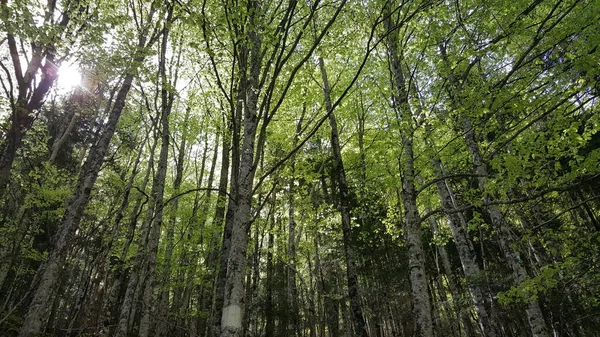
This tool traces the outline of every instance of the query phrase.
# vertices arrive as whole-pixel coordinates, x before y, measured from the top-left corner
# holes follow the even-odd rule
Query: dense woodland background
[[[1,153],[0,172],[0,336],[166,336],[421,337],[598,336],[600,329],[600,47],[600,2],[596,0],[280,0],[126,0],[0,0]],[[75,85],[74,69],[82,76],[81,84]]]

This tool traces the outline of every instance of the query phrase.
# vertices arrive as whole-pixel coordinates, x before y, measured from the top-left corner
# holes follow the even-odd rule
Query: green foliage
[[[174,95],[173,110],[169,116],[171,142],[164,199],[170,202],[165,209],[156,254],[154,295],[167,292],[169,332],[206,331],[223,228],[215,216],[220,165],[231,165],[242,140],[221,149],[223,138],[233,140],[246,132],[244,124],[250,90],[257,90],[258,135],[255,140],[255,181],[247,267],[248,334],[259,333],[269,317],[280,330],[291,316],[287,310],[288,273],[293,261],[303,335],[310,322],[325,322],[314,331],[318,335],[330,330],[325,304],[347,309],[338,195],[318,58],[323,58],[334,100],[346,95],[334,111],[339,127],[343,161],[350,190],[352,242],[356,251],[360,290],[371,329],[381,322],[385,328],[377,333],[411,335],[412,317],[399,317],[411,310],[407,245],[404,241],[401,167],[405,139],[412,139],[419,215],[431,213],[440,220],[435,236],[426,221],[421,222],[428,280],[445,280],[432,287],[434,311],[439,314],[438,336],[459,327],[457,317],[474,312],[468,281],[486,290],[508,335],[522,335],[518,326],[524,304],[537,299],[554,322],[580,320],[599,308],[598,173],[600,173],[598,1],[462,1],[454,3],[390,2],[393,19],[404,19],[398,29],[401,69],[409,92],[405,110],[394,111],[387,34],[380,15],[383,1],[348,2],[312,54],[307,53],[340,2],[321,1],[313,14],[310,2],[260,2],[258,9],[243,1],[152,2],[79,1],[84,8],[72,11],[71,24],[60,28],[54,21],[43,22],[45,2],[11,1],[0,9],[1,30],[24,41],[19,53],[30,53],[32,44],[54,47],[58,57],[81,66],[85,85],[71,94],[54,92],[28,131],[12,171],[11,189],[3,196],[0,247],[12,261],[4,288],[16,291],[0,295],[2,303],[13,303],[26,291],[38,264],[46,258],[82,168],[79,167],[94,144],[124,75],[131,71],[139,32],[160,32],[168,5],[176,6],[167,44],[168,83],[160,83],[158,44],[143,51],[146,61],[136,65],[135,79],[85,215],[70,249],[65,274],[81,280],[57,289],[56,310],[50,324],[58,328],[104,327],[91,309],[112,306],[110,325],[116,322],[126,283],[138,268],[136,256],[147,252],[147,226],[157,212],[151,208],[156,197],[151,187],[156,178],[161,132],[158,127],[161,88]],[[434,157],[441,161],[457,212],[465,221],[482,272],[467,281],[435,185]],[[515,284],[499,241],[500,229],[493,226],[488,210],[492,204],[500,211],[510,234],[502,238],[517,252],[529,275],[523,283]],[[260,87],[238,92],[249,76],[251,33],[261,37]],[[76,109],[77,122],[55,164],[47,163],[53,145],[68,122],[63,119]],[[288,207],[295,206],[297,257],[289,257]],[[481,152],[488,176],[476,176],[467,130]],[[352,85],[373,28],[372,49],[361,73]],[[448,248],[450,270],[443,269],[433,248]],[[16,315],[8,316],[0,330],[17,331],[20,322]],[[184,151],[182,185],[175,187],[179,151]],[[229,187],[226,200],[234,202],[238,191],[231,189],[234,168],[228,167]],[[57,10],[64,13],[73,1],[58,1]],[[8,98],[0,97],[0,111],[10,111]],[[452,293],[449,272],[456,274],[457,293]],[[141,19],[152,8],[158,9],[151,21]],[[11,247],[17,233],[25,233],[17,247]],[[230,163],[221,163],[223,151],[230,151]],[[3,71],[2,83],[7,86],[11,71]],[[559,331],[561,335],[575,334],[573,326]],[[2,64],[10,65],[4,42]],[[585,337],[599,321],[581,329]],[[299,145],[298,151],[286,161],[280,161]],[[270,291],[273,311],[266,313]],[[569,297],[569,311],[559,305]],[[273,247],[267,247],[269,235],[274,235]]]
[[[541,296],[553,289],[558,285],[559,281],[558,277],[559,271],[551,266],[543,266],[538,275],[533,278],[528,279],[519,285],[510,289],[510,290],[498,294],[500,304],[505,305],[512,303],[519,302],[525,303],[536,300]]]

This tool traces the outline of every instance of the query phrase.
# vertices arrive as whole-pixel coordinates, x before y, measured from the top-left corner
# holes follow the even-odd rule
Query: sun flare
[[[70,89],[77,86],[81,85],[81,75],[76,65],[72,64],[64,64],[59,67],[58,73],[58,77],[57,81],[59,86],[65,89]]]

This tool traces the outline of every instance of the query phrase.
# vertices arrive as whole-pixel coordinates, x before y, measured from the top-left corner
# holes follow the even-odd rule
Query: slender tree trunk
[[[67,126],[60,136],[53,142],[52,147],[52,151],[50,156],[48,160],[49,163],[54,164],[55,161],[63,144],[64,144],[74,127],[78,118],[77,108],[73,107],[72,106],[73,112],[70,117],[69,122]]]
[[[160,230],[163,219],[164,205],[163,197],[168,163],[168,154],[171,136],[169,124],[169,117],[171,112],[174,99],[174,93],[167,91],[169,85],[176,86],[177,77],[173,78],[171,84],[167,78],[166,59],[167,49],[173,13],[173,4],[170,4],[163,33],[160,52],[159,73],[161,81],[162,139],[160,157],[156,179],[162,184],[158,191],[160,198],[157,202],[157,209],[154,218],[157,226],[156,231],[156,246],[150,248],[158,250],[158,246],[161,232]],[[167,231],[164,264],[160,280],[161,289],[157,303],[156,308],[155,336],[160,337],[164,335],[168,327],[167,321],[167,317],[169,307],[170,287],[171,262],[174,246],[175,213],[178,207],[177,197],[173,202],[172,207],[173,215],[170,219]],[[176,175],[173,188],[175,196],[179,191],[183,177],[183,164],[186,148],[186,144],[187,128],[183,133],[183,139],[177,160]],[[140,329],[140,337],[146,337],[148,333],[144,330]],[[151,305],[149,310],[147,310],[145,319],[149,320],[151,313]],[[152,296],[152,285],[148,284],[150,296]],[[179,56],[176,63],[174,67],[179,67]],[[156,256],[152,257],[155,261]]]
[[[330,333],[337,332],[338,328],[338,319],[336,314],[334,324],[330,324],[329,317],[329,313],[327,303],[332,300],[332,296],[327,296],[328,294],[325,281],[324,273],[323,273],[321,260],[319,252],[320,249],[318,223],[319,225],[319,212],[317,207],[315,205],[315,221],[317,225],[314,234],[313,232],[314,255],[315,263],[314,272],[316,280],[315,281],[315,286],[317,289],[317,298],[319,305],[318,311],[319,313],[319,336],[323,337],[327,326],[329,326]]]
[[[511,247],[513,234],[510,232],[509,225],[504,216],[498,207],[494,205],[489,205],[487,209],[491,217],[492,224],[497,231],[498,240],[502,251],[512,271],[512,277],[515,285],[519,285],[527,279],[527,273],[523,264],[523,260],[518,252]],[[487,167],[476,141],[474,128],[469,118],[463,115],[462,122],[465,142],[471,154],[475,172],[479,175],[478,180],[480,190],[485,192],[486,184],[484,177],[488,175]],[[528,300],[526,312],[531,331],[534,337],[550,337],[549,333],[537,300],[532,298]],[[484,197],[484,203],[489,203],[489,198]]]
[[[207,328],[206,336],[216,337],[220,336],[220,311],[222,307],[224,291],[224,281],[226,274],[226,261],[228,254],[229,243],[231,230],[229,225],[230,221],[225,221],[225,215],[226,207],[231,201],[227,199],[227,194],[228,176],[229,176],[231,136],[224,130],[223,139],[220,174],[214,221],[215,225],[222,228],[220,236],[212,239],[216,242],[220,239],[221,243],[220,247],[213,242],[213,248],[209,254],[207,265],[213,279],[212,289],[214,289],[213,300],[211,311],[211,323]]]
[[[159,71],[161,86],[161,146],[156,174],[153,181],[153,187],[152,196],[154,200],[153,212],[147,246],[145,247],[146,253],[145,261],[147,266],[146,272],[149,278],[146,280],[142,300],[142,313],[139,332],[139,337],[148,337],[151,324],[150,319],[152,312],[154,295],[154,284],[156,260],[159,244],[164,211],[164,190],[168,165],[170,140],[171,138],[169,122],[169,117],[171,112],[174,99],[174,93],[168,91],[167,87],[172,83],[168,82],[166,74],[166,57],[170,26],[172,21],[173,11],[173,4],[170,4],[163,32],[160,52]],[[167,283],[162,286],[168,286]],[[158,317],[160,320],[164,317]],[[165,272],[169,272],[168,268]]]
[[[120,257],[117,261],[117,268],[111,277],[113,280],[105,306],[105,310],[108,321],[109,328],[106,332],[106,336],[112,336],[114,332],[113,326],[116,322],[117,328],[121,328],[121,316],[125,311],[128,315],[123,322],[128,323],[132,305],[133,305],[133,294],[130,290],[129,284],[134,284],[133,290],[137,284],[137,272],[131,274],[128,281],[126,273],[125,266],[129,249],[135,238],[135,230],[137,225],[141,207],[149,200],[142,202],[143,196],[139,195],[130,214],[130,218],[128,222],[124,246],[121,252]],[[140,187],[140,191],[145,191],[154,165],[154,152],[158,142],[155,137],[150,149],[150,159]],[[127,286],[125,295],[120,306],[117,304],[122,285],[127,280]],[[123,217],[121,208],[115,218],[115,226],[118,226]],[[129,183],[129,187],[133,186],[134,177],[132,173]],[[138,155],[138,160],[142,153],[144,145],[141,145]],[[121,207],[123,211],[127,204],[125,200]],[[148,137],[150,130],[156,126],[151,126],[145,136]],[[138,266],[134,265],[132,269],[136,271]]]
[[[296,181],[295,176],[295,154],[290,159],[291,177],[288,186],[288,234],[287,257],[288,264],[287,273],[287,288],[286,296],[289,320],[288,321],[287,336],[293,337],[297,335],[299,330],[297,292],[296,275],[297,271],[296,260],[296,227],[294,202],[295,196],[295,185]],[[296,127],[296,131],[292,147],[296,147],[301,133],[303,120],[306,110],[305,104],[303,106],[302,115],[298,121]]]
[[[259,265],[261,257],[260,253],[263,239],[264,238],[261,234],[260,226],[256,224],[254,225],[253,244],[253,250],[250,257],[252,263],[252,267],[248,268],[246,280],[247,287],[246,285],[245,303],[247,303],[248,310],[248,314],[245,316],[243,324],[243,336],[248,336],[253,334],[251,332],[253,327],[252,324],[258,320],[259,310],[256,309],[258,305],[256,300],[257,296],[255,295],[258,288],[259,277],[260,275]]]
[[[72,240],[90,198],[91,191],[97,178],[116,127],[133,81],[134,76],[133,71],[127,74],[116,97],[108,120],[101,133],[99,140],[91,149],[81,171],[76,188],[64,214],[56,238],[56,243],[49,255],[47,260],[39,271],[39,282],[35,289],[32,302],[19,333],[19,337],[32,337],[43,331],[46,315],[51,303],[50,298],[52,294]],[[139,39],[137,53],[133,60],[133,64],[140,64],[144,59],[142,51],[146,44],[147,35],[143,32]]]
[[[210,246],[217,243],[212,241],[214,237],[209,240],[208,256],[206,262],[209,273],[204,276],[205,280],[210,286],[202,285],[199,290],[199,295],[198,306],[203,309],[211,307],[214,277],[213,271],[214,265],[211,255],[218,248]],[[215,135],[213,154],[210,165],[209,173],[206,182],[204,182],[205,186],[211,187],[213,185],[215,169],[219,152],[220,132]],[[210,204],[210,200],[213,190],[207,189],[204,194],[204,202],[200,212],[203,216],[199,222],[198,227],[202,233],[206,223]],[[200,317],[197,319],[191,318],[187,320],[187,325],[190,330],[200,329],[206,332],[210,327],[210,322],[209,318]],[[199,257],[200,252],[196,250],[192,258],[194,262],[188,273],[188,277],[192,280],[197,276],[196,272],[198,265],[197,261]],[[205,149],[202,160],[202,165],[200,178],[198,183],[199,187],[203,180],[203,174],[205,167],[205,162],[207,157],[208,139],[205,144]],[[194,282],[190,281],[185,293],[185,302],[188,306],[192,289]],[[195,224],[197,205],[195,205],[192,220],[189,222]],[[201,235],[196,245],[200,245],[203,239]],[[215,219],[213,223],[221,224],[222,220]],[[197,204],[198,198],[194,203]],[[186,310],[190,308],[186,307]]]
[[[470,314],[467,310],[462,310],[463,305],[460,304],[457,300],[461,295],[460,279],[459,281],[452,268],[447,250],[445,246],[439,246],[438,249],[439,254],[447,279],[448,287],[454,300],[454,310],[459,311],[458,313],[466,336],[472,337],[475,336],[471,322]],[[437,219],[430,218],[430,223],[435,233],[438,231]],[[489,336],[482,332],[482,333],[482,337]],[[469,280],[467,277],[467,287],[469,287]],[[482,318],[478,316],[478,324]],[[481,329],[481,324],[479,324],[481,331],[485,331]],[[460,250],[459,252],[459,259],[460,257]],[[472,298],[473,302],[476,301]]]
[[[323,58],[318,58],[319,66],[323,82],[323,89],[325,100],[325,106],[329,115],[329,119],[331,130],[331,144],[333,153],[334,171],[334,175],[337,181],[339,192],[340,208],[342,223],[343,244],[345,256],[347,279],[348,292],[350,301],[350,306],[355,333],[357,336],[368,337],[368,333],[366,327],[366,323],[363,316],[359,290],[358,275],[356,264],[356,260],[352,238],[349,198],[349,193],[339,140],[339,134],[335,115],[332,111],[333,107],[331,101],[329,84]]]
[[[265,315],[265,337],[274,337],[275,323],[274,311],[273,290],[274,285],[273,278],[273,255],[274,237],[273,230],[275,222],[274,210],[270,212],[269,220],[271,223],[270,229],[268,235],[267,254],[266,261],[266,292]],[[275,208],[275,194],[272,195],[272,209]]]
[[[486,307],[486,293],[477,280],[481,277],[482,273],[477,262],[474,249],[466,231],[466,224],[462,215],[456,211],[457,207],[455,198],[447,181],[442,179],[445,174],[441,160],[435,156],[431,161],[438,180],[436,186],[442,205],[448,216],[448,223],[451,230],[452,236],[457,248],[469,291],[476,311],[478,315],[478,321],[481,332],[484,337],[496,337],[499,333],[497,323],[493,321],[491,316]]]
[[[405,224],[404,229],[406,242],[408,247],[411,289],[413,304],[413,308],[417,325],[417,336],[426,337],[434,336],[431,306],[425,264],[425,254],[421,238],[420,219],[418,212],[416,200],[415,175],[413,147],[413,120],[408,103],[408,92],[402,67],[402,54],[398,47],[399,38],[397,30],[393,30],[390,16],[384,22],[389,35],[387,39],[388,45],[388,54],[393,83],[393,103],[401,133],[402,151],[401,160],[399,164],[402,175],[402,189],[400,193],[404,209],[404,216]]]
[[[307,298],[309,307],[308,316],[305,322],[306,324],[304,330],[309,329],[309,337],[317,337],[317,331],[319,326],[320,321],[317,313],[319,309],[317,304],[315,306],[315,290],[318,286],[318,282],[315,281],[315,276],[318,276],[318,270],[315,265],[313,269],[312,257],[309,255],[307,259],[307,263],[309,278],[309,283],[307,291]],[[310,233],[306,232],[306,242],[310,242],[309,238],[309,234]]]

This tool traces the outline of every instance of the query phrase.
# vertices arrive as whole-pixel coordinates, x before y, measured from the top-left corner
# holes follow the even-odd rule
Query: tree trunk
[[[52,151],[50,156],[48,160],[49,163],[54,164],[55,161],[63,144],[64,144],[74,127],[78,118],[78,107],[71,107],[73,111],[70,117],[69,122],[67,126],[53,143],[52,146]],[[76,105],[78,104],[73,104]]]
[[[443,245],[438,247],[439,256],[441,260],[444,271],[447,277],[447,283],[453,299],[454,305],[454,310],[459,312],[457,313],[460,318],[466,337],[472,337],[476,336],[471,323],[470,306],[468,311],[463,309],[461,303],[456,299],[459,299],[462,291],[460,281],[455,274],[452,268],[447,250]],[[480,322],[482,319],[477,309],[477,304],[474,303],[475,308],[478,313],[477,321],[478,321],[482,337],[486,337],[488,336],[482,328]],[[438,225],[436,219],[430,218],[430,223],[435,233],[438,232]],[[473,282],[467,276],[467,287],[469,287],[469,281]],[[459,249],[459,259],[461,253]],[[472,297],[473,302],[476,300]]]
[[[82,10],[81,4],[77,0],[67,6],[64,13],[62,13],[60,21],[54,22],[54,18],[56,10],[56,1],[47,1],[43,23],[50,31],[63,32],[52,37],[43,47],[35,41],[24,41],[32,45],[31,58],[24,56],[26,67],[24,74],[14,31],[10,24],[6,26],[7,34],[6,39],[17,85],[17,97],[15,101],[11,101],[11,108],[10,124],[5,145],[0,154],[0,196],[4,194],[4,190],[10,179],[11,170],[17,151],[21,148],[24,136],[31,126],[34,120],[34,112],[42,107],[46,95],[50,90],[58,77],[57,71],[61,60],[56,60],[55,51],[55,45],[68,34],[73,33],[67,29],[72,17],[77,15],[72,12]],[[42,73],[39,82],[35,79],[40,69]],[[0,5],[7,6],[6,1],[2,1]],[[77,34],[83,33],[80,30]]]
[[[117,269],[115,273],[117,276],[111,288],[109,297],[106,306],[110,310],[115,310],[116,329],[127,329],[130,319],[130,313],[134,304],[134,294],[133,290],[137,287],[140,265],[134,264],[131,269],[129,279],[126,274],[125,266],[129,249],[135,238],[135,234],[139,216],[142,212],[142,208],[148,200],[142,201],[146,195],[144,192],[144,196],[139,195],[130,214],[130,218],[128,222],[126,240],[118,261]],[[147,186],[150,179],[150,175],[154,168],[154,164],[155,150],[159,140],[153,136],[153,141],[150,147],[150,156],[142,183],[138,190],[142,191],[146,191]],[[127,281],[124,298],[121,300],[122,304],[114,306],[121,291],[122,283]],[[117,331],[113,331],[113,324],[111,324],[106,336],[110,336]],[[146,138],[152,129],[158,126],[153,124],[148,131]],[[146,235],[146,227],[142,228],[142,237]],[[113,322],[113,315],[109,313],[110,321]],[[143,150],[143,145],[140,149],[140,155]],[[122,215],[116,218],[117,221]]]
[[[273,265],[273,256],[274,236],[273,232],[275,221],[274,211],[275,205],[275,193],[272,196],[272,210],[270,213],[269,220],[271,223],[268,235],[267,253],[266,262],[266,285],[265,316],[265,337],[274,337],[275,325],[273,291],[274,284],[273,279],[274,270]]]
[[[224,301],[221,322],[221,337],[241,337],[244,311],[244,279],[246,272],[248,240],[248,232],[251,221],[251,210],[253,191],[253,183],[256,167],[254,162],[256,134],[257,133],[258,117],[257,113],[259,86],[259,79],[262,63],[261,47],[262,43],[261,37],[256,29],[258,23],[254,21],[258,11],[258,3],[250,1],[249,5],[251,14],[249,20],[250,27],[255,27],[249,31],[249,35],[251,48],[249,54],[249,74],[247,86],[241,86],[241,89],[245,89],[246,103],[244,110],[244,123],[239,171],[239,178],[237,190],[237,204],[233,213],[231,237],[231,246],[227,262],[227,271],[224,291]],[[240,70],[245,71],[243,65]]]
[[[211,273],[214,291],[212,307],[211,308],[211,319],[210,324],[207,328],[206,336],[216,337],[220,336],[220,321],[224,291],[224,281],[226,274],[226,261],[229,249],[229,243],[231,232],[230,225],[227,224],[232,221],[226,221],[225,216],[226,205],[232,201],[227,199],[228,172],[229,174],[230,159],[231,136],[224,130],[223,139],[223,144],[217,202],[216,202],[214,222],[216,226],[223,228],[219,237],[212,239],[216,242],[220,239],[221,243],[220,247],[213,242],[213,248],[209,254],[207,265]],[[231,170],[235,170],[235,165]]]
[[[331,101],[329,84],[323,58],[318,58],[319,66],[323,82],[323,89],[325,100],[325,106],[329,115],[329,119],[331,130],[331,144],[333,153],[334,171],[334,175],[337,181],[339,192],[340,209],[342,221],[343,244],[345,256],[348,292],[350,301],[350,307],[355,335],[362,337],[368,337],[365,320],[363,316],[359,290],[358,275],[356,264],[356,260],[352,238],[349,198],[349,193],[339,140],[339,134],[335,115],[332,111],[333,109]]]
[[[67,252],[90,198],[91,191],[97,178],[116,127],[122,111],[125,105],[125,101],[131,87],[134,75],[130,72],[125,77],[114,103],[108,120],[97,143],[92,147],[80,174],[76,188],[64,214],[57,234],[55,247],[49,254],[48,258],[44,265],[38,272],[40,281],[35,289],[32,302],[19,333],[19,337],[32,337],[42,332],[46,314],[51,303],[50,298],[63,265]],[[134,58],[134,64],[140,64],[144,59],[142,51],[146,43],[145,33],[139,40],[137,54]]]
[[[509,225],[498,207],[494,205],[489,205],[487,209],[490,215],[492,224],[497,231],[498,241],[502,251],[512,271],[512,276],[514,285],[518,286],[526,280],[528,276],[519,253],[511,247],[513,236],[508,226]],[[471,154],[475,171],[478,176],[479,189],[483,192],[486,188],[486,183],[484,177],[488,175],[487,167],[476,141],[474,128],[469,118],[463,115],[462,122],[465,142]],[[537,299],[532,298],[528,300],[526,312],[528,320],[533,337],[550,337],[549,333],[540,308]],[[483,197],[483,203],[490,203],[489,198]]]
[[[48,259],[42,268],[38,271],[40,281],[35,290],[32,302],[20,332],[19,336],[35,336],[43,330],[44,318],[51,302],[49,300],[61,269],[74,234],[78,226],[84,210],[89,200],[90,194],[101,167],[111,139],[114,132],[133,79],[133,75],[129,74],[125,78],[113,107],[108,121],[99,140],[91,150],[79,177],[77,186],[65,213],[56,237],[56,243],[54,248],[50,253]],[[143,60],[142,56],[137,56],[134,61],[139,62]],[[140,39],[140,44],[143,45],[144,39]]]
[[[478,281],[482,274],[476,259],[475,252],[466,230],[466,224],[462,215],[456,211],[457,207],[455,199],[447,180],[442,179],[445,174],[441,160],[435,156],[431,161],[438,180],[436,186],[442,205],[447,214],[449,226],[451,230],[452,236],[457,248],[469,291],[476,311],[478,315],[478,321],[481,332],[484,337],[494,337],[498,336],[499,332],[497,324],[493,321],[491,316],[486,307],[486,293]]]
[[[153,181],[153,186],[151,195],[154,199],[153,211],[147,245],[141,250],[145,250],[145,260],[146,268],[145,272],[148,276],[145,285],[142,300],[142,313],[139,332],[139,337],[148,337],[150,328],[150,319],[153,307],[154,291],[154,284],[156,260],[161,233],[161,229],[163,221],[164,207],[164,193],[165,183],[168,165],[170,140],[171,137],[169,123],[169,117],[171,112],[175,94],[166,90],[169,85],[166,75],[166,57],[169,34],[169,28],[172,20],[173,12],[173,5],[170,4],[163,32],[160,54],[159,70],[161,85],[161,146],[156,174]],[[160,320],[164,317],[158,317]],[[162,286],[169,286],[165,284]]]
[[[413,302],[413,306],[417,327],[417,336],[426,337],[434,336],[431,308],[425,264],[425,255],[421,238],[420,219],[418,212],[416,200],[415,176],[413,146],[413,119],[408,102],[408,92],[402,67],[402,56],[398,46],[398,35],[397,30],[393,30],[390,16],[383,22],[389,34],[387,38],[390,67],[393,83],[393,90],[392,103],[396,112],[396,118],[400,131],[402,147],[399,166],[402,173],[402,189],[400,194],[403,203],[405,224],[404,231],[408,249],[409,259],[409,276],[411,284],[411,291]]]
[[[294,202],[295,196],[295,185],[296,181],[295,176],[295,154],[290,159],[291,176],[288,185],[288,234],[287,257],[288,264],[287,273],[287,288],[286,296],[288,312],[288,321],[287,336],[294,337],[299,333],[298,314],[298,299],[296,279],[297,268],[296,263],[296,227]],[[294,137],[293,146],[295,148],[298,142],[302,128],[303,119],[306,111],[305,105],[303,105],[302,114],[296,125],[296,132]]]

